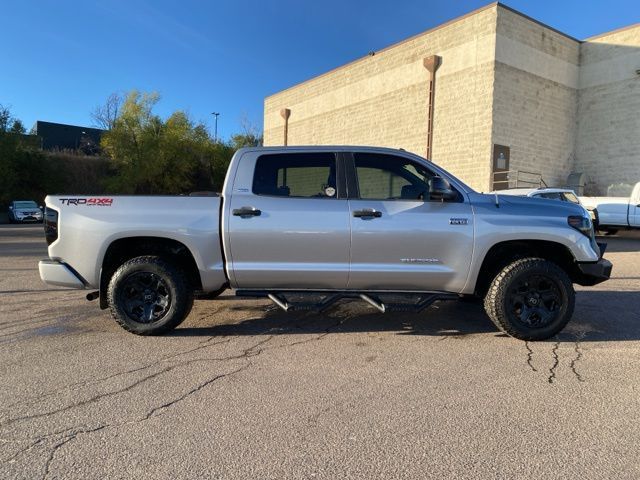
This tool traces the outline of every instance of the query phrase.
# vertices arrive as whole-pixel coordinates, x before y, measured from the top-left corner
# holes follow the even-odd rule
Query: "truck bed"
[[[135,237],[143,242],[145,237],[156,237],[175,240],[188,248],[192,254],[200,272],[203,290],[211,291],[220,288],[226,281],[221,247],[219,218],[222,199],[214,196],[200,197],[176,196],[96,196],[67,195],[63,196],[48,196],[45,201],[48,212],[46,222],[52,222],[57,211],[56,231],[64,231],[65,242],[59,242],[54,238],[49,249],[50,257],[69,267],[81,277],[86,288],[99,288],[101,267],[107,248],[119,239]]]

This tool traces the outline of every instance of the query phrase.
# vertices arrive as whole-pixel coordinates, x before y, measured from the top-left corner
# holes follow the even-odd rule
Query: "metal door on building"
[[[492,187],[492,190],[501,190],[510,188],[509,177],[510,147],[501,145],[494,144],[493,153]]]

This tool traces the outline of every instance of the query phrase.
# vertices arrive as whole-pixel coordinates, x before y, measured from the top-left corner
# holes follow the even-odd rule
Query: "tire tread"
[[[143,336],[156,335],[162,334],[174,329],[183,322],[192,309],[194,298],[193,290],[184,271],[172,263],[158,256],[147,255],[136,257],[125,262],[114,273],[109,282],[107,292],[107,298],[111,315],[122,328],[131,333]],[[178,291],[178,295],[185,299],[173,299],[177,307],[170,319],[152,328],[140,328],[133,322],[128,322],[118,310],[114,291],[119,280],[130,272],[134,267],[151,264],[168,274]]]
[[[503,332],[513,337],[523,340],[543,340],[553,336],[563,329],[572,317],[575,305],[575,294],[572,283],[566,272],[554,263],[543,258],[533,257],[528,257],[513,261],[501,270],[491,283],[484,299],[484,307],[487,314],[494,324]],[[527,329],[514,324],[503,307],[511,281],[518,276],[530,269],[542,269],[552,276],[557,277],[567,290],[568,302],[567,309],[563,318],[554,327],[551,334],[534,329]]]

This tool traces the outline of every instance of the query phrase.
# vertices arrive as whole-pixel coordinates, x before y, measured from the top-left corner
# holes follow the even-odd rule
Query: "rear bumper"
[[[53,260],[43,260],[39,262],[39,269],[40,277],[45,284],[80,289],[84,289],[85,285],[81,278],[68,266],[60,262]]]
[[[583,263],[578,263],[578,267],[580,271],[580,277],[576,283],[586,286],[590,286],[598,284],[607,280],[610,278],[612,269],[612,263],[604,258],[600,258],[597,262]]]

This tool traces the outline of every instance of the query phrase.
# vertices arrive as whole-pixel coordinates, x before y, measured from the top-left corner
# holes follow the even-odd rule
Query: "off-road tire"
[[[571,281],[566,272],[553,262],[540,258],[523,258],[515,261],[503,268],[493,280],[484,299],[484,305],[487,315],[500,330],[513,337],[523,340],[544,340],[552,337],[561,331],[572,317],[575,304],[575,292]],[[557,311],[548,313],[550,320],[542,325],[532,325],[519,318],[523,311],[519,306],[521,298],[527,295],[522,293],[523,284],[528,278],[535,279],[546,279],[552,285],[553,295],[558,301],[548,301],[552,306],[557,304]],[[540,306],[538,298],[535,306],[526,305],[529,309],[542,308],[547,309],[545,305]]]
[[[132,333],[145,336],[163,334],[177,327],[188,315],[193,305],[193,289],[183,271],[176,265],[158,256],[141,256],[129,260],[121,265],[110,279],[107,290],[107,300],[112,316],[121,327]],[[151,278],[149,289],[150,294],[165,301],[168,305],[163,306],[148,304],[156,309],[160,308],[161,312],[152,312],[153,315],[157,314],[159,318],[148,321],[140,321],[135,314],[141,307],[144,311],[144,305],[131,309],[130,305],[136,301],[137,289],[132,284],[139,285],[140,279]]]

